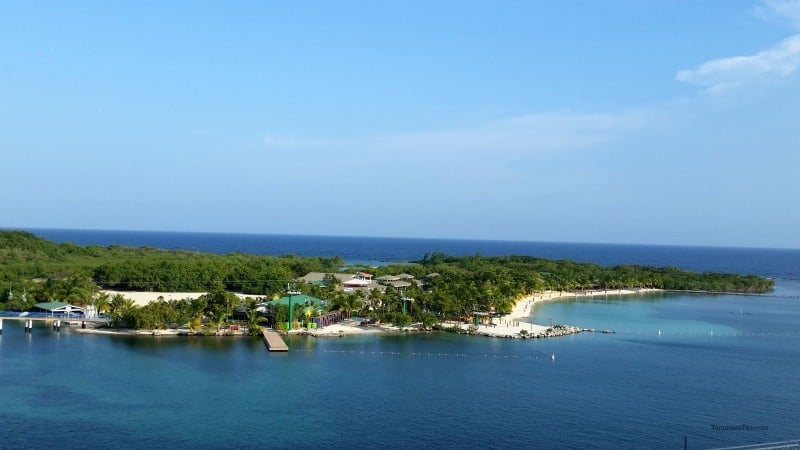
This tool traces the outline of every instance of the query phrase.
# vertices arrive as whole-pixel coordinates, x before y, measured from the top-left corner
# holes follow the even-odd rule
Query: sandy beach
[[[530,317],[534,304],[548,301],[571,298],[587,298],[626,295],[630,295],[658,291],[658,289],[641,289],[629,290],[622,289],[618,290],[594,290],[579,292],[546,291],[523,297],[518,299],[510,314],[493,319],[491,323],[478,325],[476,333],[484,336],[510,338],[531,337],[546,337],[559,336],[581,332],[580,328],[570,326],[554,329],[549,326],[536,324],[519,320]],[[448,322],[445,326],[457,326],[466,331],[475,326],[471,324]]]
[[[510,320],[517,319],[529,316],[534,303],[538,303],[544,301],[572,298],[588,298],[612,296],[641,294],[651,292],[657,292],[661,289],[642,288],[640,289],[597,290],[590,290],[579,292],[547,291],[524,297],[518,300],[511,313],[503,317],[504,320]]]
[[[296,332],[318,337],[338,336],[345,335],[368,334],[378,334],[403,331],[398,327],[390,325],[361,325],[362,318],[353,317],[342,321],[338,323],[317,329],[307,330],[296,330],[292,333]]]
[[[525,337],[542,337],[561,336],[581,332],[580,328],[574,327],[558,328],[554,329],[549,326],[530,323],[520,320],[530,316],[534,304],[547,301],[571,298],[587,298],[638,294],[657,291],[657,289],[637,289],[635,290],[601,290],[578,292],[547,291],[520,298],[516,303],[511,313],[493,320],[491,324],[484,324],[478,325],[475,334],[493,337],[512,338],[519,338],[523,337],[522,329],[527,332]],[[403,328],[387,325],[360,326],[360,318],[352,318],[326,327],[310,331],[296,330],[292,333],[303,333],[318,337],[350,335],[370,333],[380,333],[410,331],[417,331],[412,327]],[[458,327],[465,331],[469,331],[475,325],[457,322],[445,322],[444,327]]]
[[[134,301],[136,305],[143,306],[152,302],[157,301],[160,297],[167,301],[189,299],[195,299],[207,293],[205,292],[164,292],[132,291],[100,290],[100,292],[105,293],[112,297],[117,294],[120,294]],[[238,297],[243,299],[248,297],[255,298],[255,296],[236,293]]]

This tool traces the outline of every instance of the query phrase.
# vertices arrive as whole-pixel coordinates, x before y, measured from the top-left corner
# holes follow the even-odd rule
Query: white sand
[[[207,293],[205,292],[155,292],[133,291],[100,290],[112,297],[117,294],[121,294],[125,297],[133,300],[138,306],[143,306],[151,302],[157,301],[160,296],[166,301],[189,299],[195,299]],[[236,293],[237,297],[243,299],[248,297],[255,298],[257,296]]]
[[[400,328],[386,325],[376,325],[362,326],[360,324],[363,319],[359,318],[352,318],[324,327],[306,331],[302,330],[298,331],[314,336],[335,336],[344,335],[367,334],[375,334],[400,331]]]
[[[133,300],[138,306],[143,306],[149,303],[157,301],[160,296],[166,301],[188,299],[194,299],[198,298],[202,295],[207,294],[204,292],[153,292],[131,291],[102,290],[101,292],[108,294],[111,297],[120,294],[124,297]]]
[[[637,294],[660,291],[659,289],[641,288],[643,289],[627,290],[623,289],[615,290],[593,290],[578,292],[546,291],[529,296],[524,297],[518,300],[511,313],[503,317],[504,320],[512,320],[527,317],[529,317],[534,303],[545,301],[570,298],[588,298]]]
[[[636,290],[606,290],[574,292],[546,291],[518,299],[511,313],[493,320],[491,324],[482,324],[477,326],[477,334],[498,337],[521,337],[521,330],[526,330],[530,336],[545,335],[549,327],[519,320],[530,317],[534,304],[545,301],[570,298],[587,298],[636,294],[657,291],[659,289],[638,289]],[[456,325],[467,331],[473,325],[460,323],[449,323],[448,325]],[[573,327],[568,334],[578,331]]]

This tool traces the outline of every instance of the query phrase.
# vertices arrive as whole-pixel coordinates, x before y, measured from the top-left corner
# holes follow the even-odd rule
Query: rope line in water
[[[709,331],[690,331],[686,332],[678,331],[667,331],[661,330],[660,335],[656,332],[636,330],[615,330],[614,334],[622,335],[653,336],[662,336],[711,337],[753,337],[776,336],[792,337],[793,336],[800,336],[800,331],[770,332],[719,332],[711,330]]]

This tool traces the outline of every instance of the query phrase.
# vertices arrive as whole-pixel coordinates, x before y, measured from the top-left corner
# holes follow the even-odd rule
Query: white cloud
[[[773,77],[786,77],[796,72],[800,66],[800,34],[787,38],[771,49],[764,50],[753,55],[717,59],[706,62],[694,69],[680,70],[676,76],[676,80],[708,86],[713,91],[723,90],[737,86],[751,83]]]
[[[493,156],[501,158],[519,158],[540,156],[563,151],[585,149],[615,139],[621,134],[643,127],[649,120],[648,114],[641,112],[603,113],[548,112],[492,121],[472,128],[430,132],[400,134],[383,137],[372,143],[373,148],[415,153],[419,152],[430,157],[443,156]]]
[[[266,148],[271,149],[283,150],[298,149],[310,149],[336,147],[344,145],[342,141],[308,138],[286,137],[280,137],[269,135],[263,138],[263,143]]]
[[[764,20],[788,20],[795,29],[800,29],[800,0],[766,0],[763,5],[756,8],[755,12],[756,16]]]
[[[271,136],[263,138],[266,148],[278,150],[311,151],[317,154],[334,154],[341,160],[360,158],[378,158],[382,160],[419,160],[427,163],[452,162],[455,157],[461,160],[489,160],[504,163],[521,159],[536,158],[568,151],[587,149],[617,139],[626,134],[644,127],[652,121],[652,114],[643,111],[586,113],[563,111],[533,114],[489,121],[470,127],[435,131],[398,133],[341,140],[309,138],[284,138]]]
[[[706,62],[693,69],[679,70],[676,75],[676,80],[707,86],[710,92],[717,92],[743,85],[772,80],[789,76],[795,73],[800,67],[800,34],[795,34],[783,40],[773,47],[751,55],[714,59]],[[793,26],[800,28],[800,0],[766,1],[765,6],[757,9],[756,14],[763,18],[777,18],[786,19],[792,22]]]

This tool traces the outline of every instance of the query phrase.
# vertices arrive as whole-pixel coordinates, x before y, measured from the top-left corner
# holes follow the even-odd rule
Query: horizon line
[[[271,232],[216,231],[156,230],[83,228],[23,227],[12,227],[0,226],[0,230],[12,231],[16,230],[32,232],[37,231],[97,232],[153,233],[198,234],[261,236],[310,237],[335,238],[384,239],[411,240],[465,241],[480,242],[530,243],[543,244],[620,246],[643,247],[706,248],[731,249],[781,250],[798,251],[800,248],[784,247],[772,247],[749,245],[679,244],[645,243],[599,242],[577,241],[559,241],[489,238],[465,237],[436,237],[402,236],[354,235],[322,234],[295,234]]]

